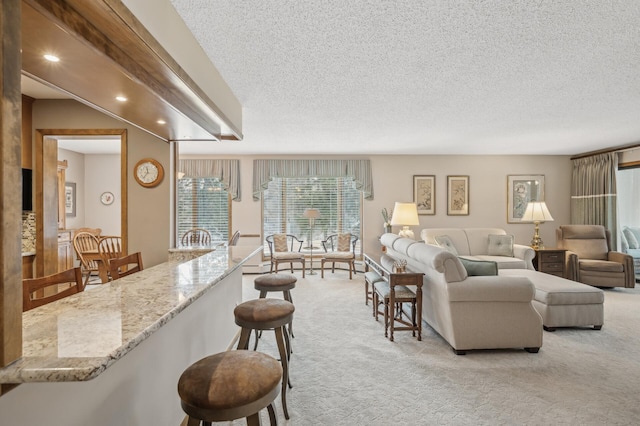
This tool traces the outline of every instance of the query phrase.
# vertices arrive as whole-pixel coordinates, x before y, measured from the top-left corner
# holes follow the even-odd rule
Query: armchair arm
[[[571,251],[567,251],[565,258],[565,264],[566,278],[575,281],[579,281],[579,259],[576,253]]]
[[[514,257],[524,260],[527,266],[527,269],[533,270],[535,269],[533,265],[533,260],[535,256],[535,251],[529,246],[518,244],[514,244],[513,247]]]
[[[622,263],[625,273],[625,288],[635,288],[635,271],[633,261],[633,257],[627,254],[620,252],[614,251],[608,252],[608,260],[613,262]]]

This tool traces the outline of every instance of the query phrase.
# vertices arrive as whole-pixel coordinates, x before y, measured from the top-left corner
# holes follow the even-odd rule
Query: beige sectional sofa
[[[497,228],[428,228],[421,231],[421,239],[428,244],[439,245],[450,251],[455,255],[472,260],[495,261],[500,269],[526,269],[535,270],[532,262],[535,255],[535,251],[531,247],[514,243],[512,236],[507,235],[504,229]],[[512,250],[509,250],[508,244],[501,244],[510,239]]]
[[[440,247],[419,242],[388,233],[383,235],[380,240],[389,255],[395,258],[406,260],[410,269],[425,273],[423,291],[422,315],[424,320],[449,343],[457,354],[463,354],[470,349],[523,348],[530,352],[537,352],[542,345],[542,318],[534,308],[532,302],[536,290],[528,277],[516,276],[469,276],[460,259],[452,253]],[[453,234],[462,240],[462,234]],[[478,253],[471,248],[470,253]]]

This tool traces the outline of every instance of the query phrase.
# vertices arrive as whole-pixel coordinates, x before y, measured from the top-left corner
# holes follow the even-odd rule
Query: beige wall
[[[547,247],[555,247],[555,229],[557,225],[569,223],[571,164],[569,156],[359,156],[371,159],[374,179],[374,199],[363,203],[364,251],[377,251],[380,247],[377,238],[383,230],[382,208],[392,209],[396,201],[413,201],[413,175],[436,175],[436,215],[420,216],[421,225],[413,228],[417,237],[421,228],[432,227],[499,227],[514,235],[517,243],[529,244],[534,230],[533,224],[507,224],[507,175],[523,175],[540,174],[545,175],[545,199],[555,222],[541,224],[541,236]],[[267,157],[225,156],[241,160],[241,202],[232,202],[232,218],[233,230],[239,230],[243,234],[261,234],[261,203],[252,200],[252,168],[254,159],[275,158],[314,158],[310,157],[291,157],[281,156]],[[470,175],[470,214],[466,216],[446,216],[446,175]],[[322,159],[355,157],[337,157],[323,156]],[[191,155],[182,158],[198,158]]]
[[[128,195],[128,234],[129,252],[142,251],[144,264],[148,267],[166,261],[170,231],[169,212],[170,208],[169,199],[170,188],[169,171],[170,148],[168,143],[149,134],[131,125],[103,114],[78,102],[71,100],[35,100],[33,107],[33,129],[127,129],[128,137],[128,164],[127,171]],[[137,161],[147,157],[155,158],[165,167],[165,178],[159,186],[151,189],[143,188],[134,180],[132,170]],[[85,216],[85,222],[89,223],[92,219]],[[109,181],[109,175],[102,178]]]

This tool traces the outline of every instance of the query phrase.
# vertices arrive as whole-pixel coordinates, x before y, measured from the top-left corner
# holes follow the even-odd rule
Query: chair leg
[[[248,349],[249,340],[251,333],[252,329],[244,328],[244,326],[241,330],[241,334],[238,343],[237,349],[244,350]]]
[[[349,262],[349,269],[350,281],[352,278],[352,268],[353,262]]]
[[[306,261],[303,257],[302,262],[302,277],[305,278],[306,265]]]

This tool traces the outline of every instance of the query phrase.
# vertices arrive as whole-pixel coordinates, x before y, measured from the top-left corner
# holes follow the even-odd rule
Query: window
[[[292,234],[305,241],[304,247],[308,246],[309,241],[314,241],[314,248],[321,247],[320,241],[332,234],[349,232],[359,237],[356,253],[360,254],[361,216],[362,193],[356,189],[354,179],[339,177],[299,177],[295,178],[275,178],[269,182],[269,186],[263,195],[263,231],[265,236],[277,233],[287,233]],[[309,221],[303,215],[306,208],[317,208],[320,212],[320,217],[316,219],[313,228],[313,236]],[[269,255],[268,248],[265,244],[265,255]]]
[[[177,241],[179,242],[181,236],[191,228],[202,228],[208,230],[212,237],[212,241],[227,241],[229,237],[230,207],[230,196],[218,178],[183,178],[178,180],[177,199]]]

